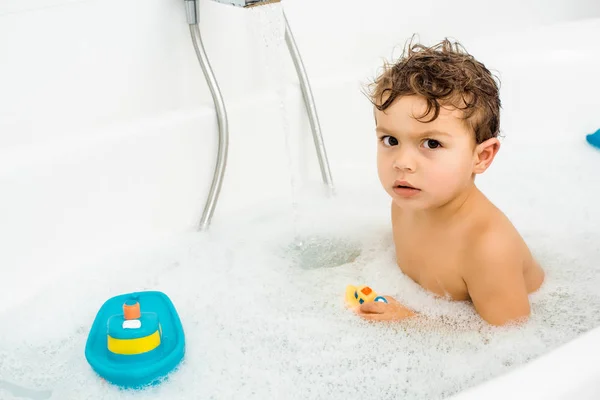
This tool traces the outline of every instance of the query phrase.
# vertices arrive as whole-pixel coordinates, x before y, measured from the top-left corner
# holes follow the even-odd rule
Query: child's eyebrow
[[[417,133],[418,137],[431,136],[448,136],[448,137],[452,136],[450,133],[438,130],[428,130],[423,132]],[[388,135],[394,135],[395,133],[389,130],[384,127],[377,127],[376,130],[377,133],[382,133]]]
[[[433,135],[442,136],[452,136],[451,134],[443,131],[435,130],[429,130],[424,132],[423,132],[419,135],[422,136],[429,136]]]
[[[388,135],[393,135],[394,133],[383,127],[376,127],[376,133],[382,133]]]

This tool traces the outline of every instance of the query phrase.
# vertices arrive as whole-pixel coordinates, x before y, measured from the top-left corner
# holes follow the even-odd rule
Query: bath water
[[[548,275],[543,287],[531,296],[533,314],[529,323],[516,327],[493,328],[481,322],[469,303],[450,302],[427,293],[400,272],[395,262],[387,209],[381,196],[341,190],[336,200],[313,200],[310,208],[301,209],[296,232],[319,241],[321,247],[351,255],[347,261],[324,262],[321,254],[300,254],[290,247],[295,237],[289,208],[274,203],[211,228],[211,232],[182,235],[162,244],[82,265],[80,271],[42,292],[15,310],[0,314],[0,379],[33,391],[49,391],[52,399],[143,399],[236,398],[341,399],[367,397],[386,399],[440,399],[511,370],[600,324],[600,249],[590,233],[567,234],[546,229],[526,230],[522,233]],[[89,328],[100,305],[110,296],[137,290],[162,290],[170,296],[178,310],[186,333],[186,356],[178,371],[160,386],[139,392],[121,391],[97,378],[85,360],[84,349]],[[422,315],[417,319],[395,324],[375,324],[361,320],[342,304],[346,284],[369,284],[379,293],[391,295]],[[16,399],[8,389],[0,384],[0,399]]]

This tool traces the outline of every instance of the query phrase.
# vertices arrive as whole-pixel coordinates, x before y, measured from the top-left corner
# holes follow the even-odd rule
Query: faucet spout
[[[276,3],[280,2],[282,0],[213,0],[218,2],[232,5],[245,8],[258,6],[267,4]]]
[[[197,24],[197,13],[196,0],[185,0],[186,17],[188,25],[193,25]]]

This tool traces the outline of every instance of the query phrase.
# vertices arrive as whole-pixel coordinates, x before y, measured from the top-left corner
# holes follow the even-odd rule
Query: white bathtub
[[[3,1],[0,5],[0,242],[4,244],[0,253],[0,313],[10,311],[41,289],[78,267],[80,261],[196,229],[211,182],[216,155],[217,125],[212,100],[191,45],[182,0],[75,0]],[[585,145],[584,136],[600,127],[600,99],[590,94],[600,93],[600,44],[600,4],[593,0],[509,2],[486,8],[467,0],[452,5],[436,0],[409,7],[390,0],[369,7],[363,2],[287,0],[284,6],[311,80],[335,185],[343,189],[359,182],[369,189],[380,190],[376,178],[372,112],[359,87],[373,77],[381,57],[386,58],[415,31],[427,42],[453,35],[488,66],[500,72],[504,107],[502,128],[507,138],[496,166],[481,181],[480,185],[493,200],[509,184],[524,191],[523,204],[540,189],[548,196],[545,207],[572,207],[574,213],[556,215],[553,224],[599,233],[600,209],[581,209],[582,197],[600,195],[598,174],[580,173],[574,178],[586,184],[567,199],[551,195],[546,189],[554,183],[550,172],[576,167],[584,171],[600,171],[600,155]],[[306,114],[292,63],[288,57],[273,64],[263,44],[269,37],[268,29],[256,26],[256,17],[243,10],[207,1],[201,7],[201,26],[206,49],[225,98],[230,124],[230,146],[226,176],[212,224],[233,213],[242,213],[268,201],[290,201],[288,158],[284,134],[280,131],[281,103],[275,90],[279,70],[286,84],[285,106],[294,163],[301,178],[299,190],[319,187],[320,175]],[[530,399],[600,399],[600,328],[571,343],[512,372],[459,395],[455,399],[525,398]],[[518,225],[543,226],[548,218],[516,203],[498,204]],[[518,163],[525,160],[537,167],[526,177]],[[562,157],[550,160],[547,154],[560,150]]]

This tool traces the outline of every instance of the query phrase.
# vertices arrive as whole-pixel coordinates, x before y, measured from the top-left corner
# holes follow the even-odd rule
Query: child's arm
[[[469,270],[465,272],[464,280],[475,309],[484,320],[493,325],[503,325],[507,323],[525,319],[530,315],[530,307],[528,294],[523,274],[523,258],[509,238],[493,234],[489,234],[481,238],[480,246],[475,246]]]
[[[469,263],[471,267],[466,271],[463,278],[476,311],[489,324],[498,326],[524,319],[530,315],[530,304],[523,274],[523,260],[520,254],[506,238],[500,238],[495,235],[480,238],[480,245],[476,246]],[[383,296],[388,300],[388,304],[377,302],[364,303],[358,307],[357,312],[363,319],[378,321],[396,321],[418,315],[389,296]]]

